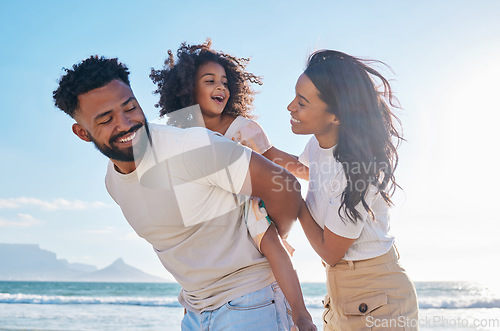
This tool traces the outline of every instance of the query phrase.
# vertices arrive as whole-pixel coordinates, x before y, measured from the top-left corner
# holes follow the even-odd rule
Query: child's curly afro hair
[[[197,45],[189,45],[183,42],[177,51],[177,62],[174,61],[174,56],[171,50],[168,51],[169,57],[165,60],[164,67],[160,70],[151,69],[150,77],[157,86],[155,93],[160,94],[160,101],[155,106],[160,108],[160,116],[186,107],[194,105],[194,88],[197,71],[200,66],[209,62],[214,62],[219,64],[225,69],[230,95],[226,106],[223,113],[236,117],[240,115],[251,118],[250,112],[256,92],[250,87],[250,83],[254,83],[262,85],[261,78],[245,71],[246,66],[249,61],[247,58],[237,58],[222,52],[217,52],[211,49],[211,40],[207,39],[205,43]]]

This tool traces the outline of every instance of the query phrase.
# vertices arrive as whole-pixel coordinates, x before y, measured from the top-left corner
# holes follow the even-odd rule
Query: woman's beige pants
[[[388,253],[375,258],[359,261],[348,261],[342,260],[334,266],[326,265],[327,281],[327,295],[324,302],[326,310],[323,314],[324,330],[358,331],[365,330],[418,330],[418,306],[415,288],[405,271],[398,262],[399,257],[397,252],[393,246]]]

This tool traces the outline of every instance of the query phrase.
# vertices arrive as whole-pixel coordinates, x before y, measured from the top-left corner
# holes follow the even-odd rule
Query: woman
[[[418,329],[418,305],[414,286],[398,262],[399,256],[394,246],[394,238],[388,234],[389,226],[389,208],[392,204],[391,197],[397,185],[394,174],[398,159],[396,149],[402,138],[395,125],[400,120],[390,111],[394,105],[390,85],[384,77],[364,61],[337,51],[325,50],[311,54],[306,69],[297,81],[295,98],[288,107],[291,115],[292,131],[296,134],[313,134],[299,160],[309,167],[309,190],[299,218],[305,233],[312,246],[324,261],[327,274],[327,293],[323,317],[325,330],[362,330],[377,327],[411,330]],[[383,86],[383,92],[378,92],[373,78],[380,80]]]

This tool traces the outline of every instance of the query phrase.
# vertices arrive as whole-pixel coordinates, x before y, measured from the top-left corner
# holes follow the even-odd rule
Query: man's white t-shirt
[[[134,172],[124,175],[115,170],[113,163],[109,163],[106,181],[108,192],[120,207],[125,217],[134,230],[151,244],[165,267],[183,287],[178,299],[186,309],[197,312],[216,309],[229,301],[262,288],[272,283],[274,278],[267,259],[257,250],[249,235],[243,218],[241,197],[234,195],[240,192],[247,173],[251,156],[251,150],[203,128],[182,129],[170,126],[150,124],[152,143]]]

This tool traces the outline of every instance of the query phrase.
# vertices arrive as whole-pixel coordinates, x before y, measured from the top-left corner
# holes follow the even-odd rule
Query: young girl
[[[169,56],[162,70],[153,70],[150,77],[158,86],[156,93],[160,94],[159,106],[161,115],[169,114],[169,124],[185,127],[203,125],[208,129],[222,134],[228,138],[243,144],[269,159],[280,164],[289,163],[292,169],[303,176],[307,176],[307,168],[296,159],[273,147],[260,126],[250,118],[250,108],[255,93],[250,87],[250,83],[261,84],[259,77],[245,71],[248,59],[239,59],[221,52],[216,52],[211,49],[211,44],[208,40],[205,44],[191,46],[183,43],[177,51],[178,60],[175,64],[173,53],[169,50]],[[301,330],[316,330],[311,318],[305,307],[298,279],[289,257],[280,240],[275,227],[267,221],[265,211],[256,199],[247,204],[247,225],[259,249],[267,258],[277,281],[291,307],[293,323]],[[180,110],[196,104],[201,108],[201,118],[194,112]]]
[[[402,138],[394,124],[400,120],[390,111],[394,104],[389,82],[380,74],[361,60],[340,52],[325,50],[310,55],[306,69],[296,82],[296,96],[288,107],[291,117],[291,129],[296,134],[313,134],[299,160],[309,167],[309,186],[306,202],[302,207],[299,218],[304,231],[312,246],[323,260],[327,274],[327,293],[323,317],[325,330],[359,330],[381,325],[386,329],[411,330],[418,329],[418,305],[414,286],[398,262],[399,256],[394,246],[394,238],[388,234],[389,226],[389,207],[392,203],[391,196],[397,186],[394,176],[394,172],[398,159],[396,149]],[[378,92],[373,79],[380,79],[385,91]]]

